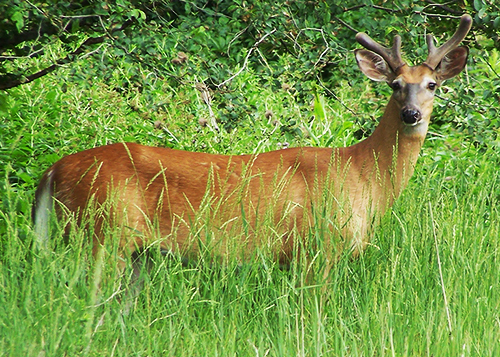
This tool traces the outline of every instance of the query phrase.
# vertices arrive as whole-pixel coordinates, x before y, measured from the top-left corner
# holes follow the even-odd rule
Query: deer
[[[247,155],[221,155],[147,146],[134,143],[116,143],[93,148],[63,157],[44,172],[36,191],[32,212],[36,246],[46,247],[50,239],[49,222],[53,211],[60,217],[71,214],[79,226],[88,228],[94,256],[105,246],[106,240],[111,239],[108,227],[121,227],[116,237],[120,255],[125,257],[156,244],[163,250],[195,258],[204,248],[211,247],[214,253],[222,257],[237,255],[238,259],[249,260],[257,249],[269,247],[273,256],[282,264],[289,264],[301,254],[316,254],[301,247],[301,243],[312,231],[321,227],[320,243],[314,243],[312,249],[321,250],[325,255],[325,266],[331,265],[345,252],[355,257],[365,250],[377,226],[407,185],[412,175],[429,126],[436,90],[445,81],[458,75],[465,67],[469,51],[466,46],[459,46],[471,28],[472,18],[464,13],[455,34],[439,47],[435,47],[432,34],[427,36],[428,57],[423,63],[411,67],[401,57],[401,36],[395,35],[392,47],[383,46],[364,33],[358,33],[355,38],[363,48],[353,51],[358,67],[369,78],[378,82],[386,82],[392,89],[392,94],[375,130],[369,137],[351,146],[338,148],[298,147]],[[258,228],[264,216],[274,226],[272,233]],[[198,221],[208,218],[212,232],[199,228]],[[231,234],[221,234],[225,230]]]

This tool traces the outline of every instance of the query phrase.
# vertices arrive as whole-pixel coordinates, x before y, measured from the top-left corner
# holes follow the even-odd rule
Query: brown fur
[[[239,247],[241,259],[248,259],[254,250],[270,244],[269,240],[274,240],[272,250],[282,263],[289,263],[299,242],[318,223],[313,211],[324,207],[328,222],[323,222],[328,229],[322,247],[331,262],[343,249],[351,249],[354,255],[363,250],[380,218],[402,192],[412,174],[429,125],[434,95],[429,84],[440,82],[459,73],[465,64],[468,51],[457,49],[444,67],[433,70],[426,65],[411,67],[403,65],[394,72],[387,66],[380,66],[382,58],[371,51],[357,50],[356,55],[360,69],[371,78],[402,86],[391,97],[377,128],[369,138],[353,146],[344,148],[323,148],[301,147],[252,155],[230,156],[190,152],[125,143],[102,146],[64,157],[47,170],[36,193],[37,200],[52,187],[59,216],[64,210],[77,214],[80,224],[86,223],[84,210],[108,207],[108,211],[96,216],[93,223],[94,253],[103,244],[105,224],[122,227],[120,245],[124,251],[131,252],[158,242],[165,249],[178,251],[186,255],[196,255],[202,244],[207,244],[207,231],[196,232],[198,220],[209,220],[216,237],[223,237],[216,245],[215,254],[227,256],[233,247]],[[403,108],[415,108],[422,116],[417,125],[406,125],[401,118]],[[273,239],[258,229],[265,217],[276,226]],[[222,230],[231,234],[219,234]]]

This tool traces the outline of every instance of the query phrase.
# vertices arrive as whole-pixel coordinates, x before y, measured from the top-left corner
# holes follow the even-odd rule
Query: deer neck
[[[406,186],[413,173],[421,147],[426,136],[429,118],[424,118],[422,122],[413,127],[405,125],[400,118],[401,106],[391,97],[379,124],[372,135],[361,143],[355,145],[358,156],[364,157],[363,166],[358,168],[360,176],[364,178],[364,184],[370,186],[369,190],[377,199],[375,203],[377,211],[383,213],[387,207],[391,206],[394,201]]]

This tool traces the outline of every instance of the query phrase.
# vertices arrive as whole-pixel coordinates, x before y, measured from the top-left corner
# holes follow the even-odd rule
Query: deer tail
[[[34,235],[35,233],[34,244],[37,249],[43,249],[47,247],[49,239],[50,232],[49,230],[50,218],[53,207],[53,196],[54,192],[53,171],[51,170],[44,174],[39,184],[35,194],[35,200],[32,209],[32,220],[34,224]]]

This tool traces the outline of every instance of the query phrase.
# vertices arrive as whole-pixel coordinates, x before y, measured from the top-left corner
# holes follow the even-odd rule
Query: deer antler
[[[433,37],[430,33],[426,38],[428,49],[428,57],[424,63],[431,68],[435,69],[446,55],[448,53],[452,50],[455,49],[466,36],[470,29],[472,25],[472,19],[470,15],[464,14],[461,18],[459,26],[454,35],[446,42],[438,48],[436,48],[433,41]]]
[[[366,33],[359,33],[356,35],[356,39],[362,46],[371,51],[378,54],[384,58],[394,72],[405,64],[401,56],[401,37],[398,35],[395,36],[392,48],[388,48],[380,44],[374,40],[369,37]]]

